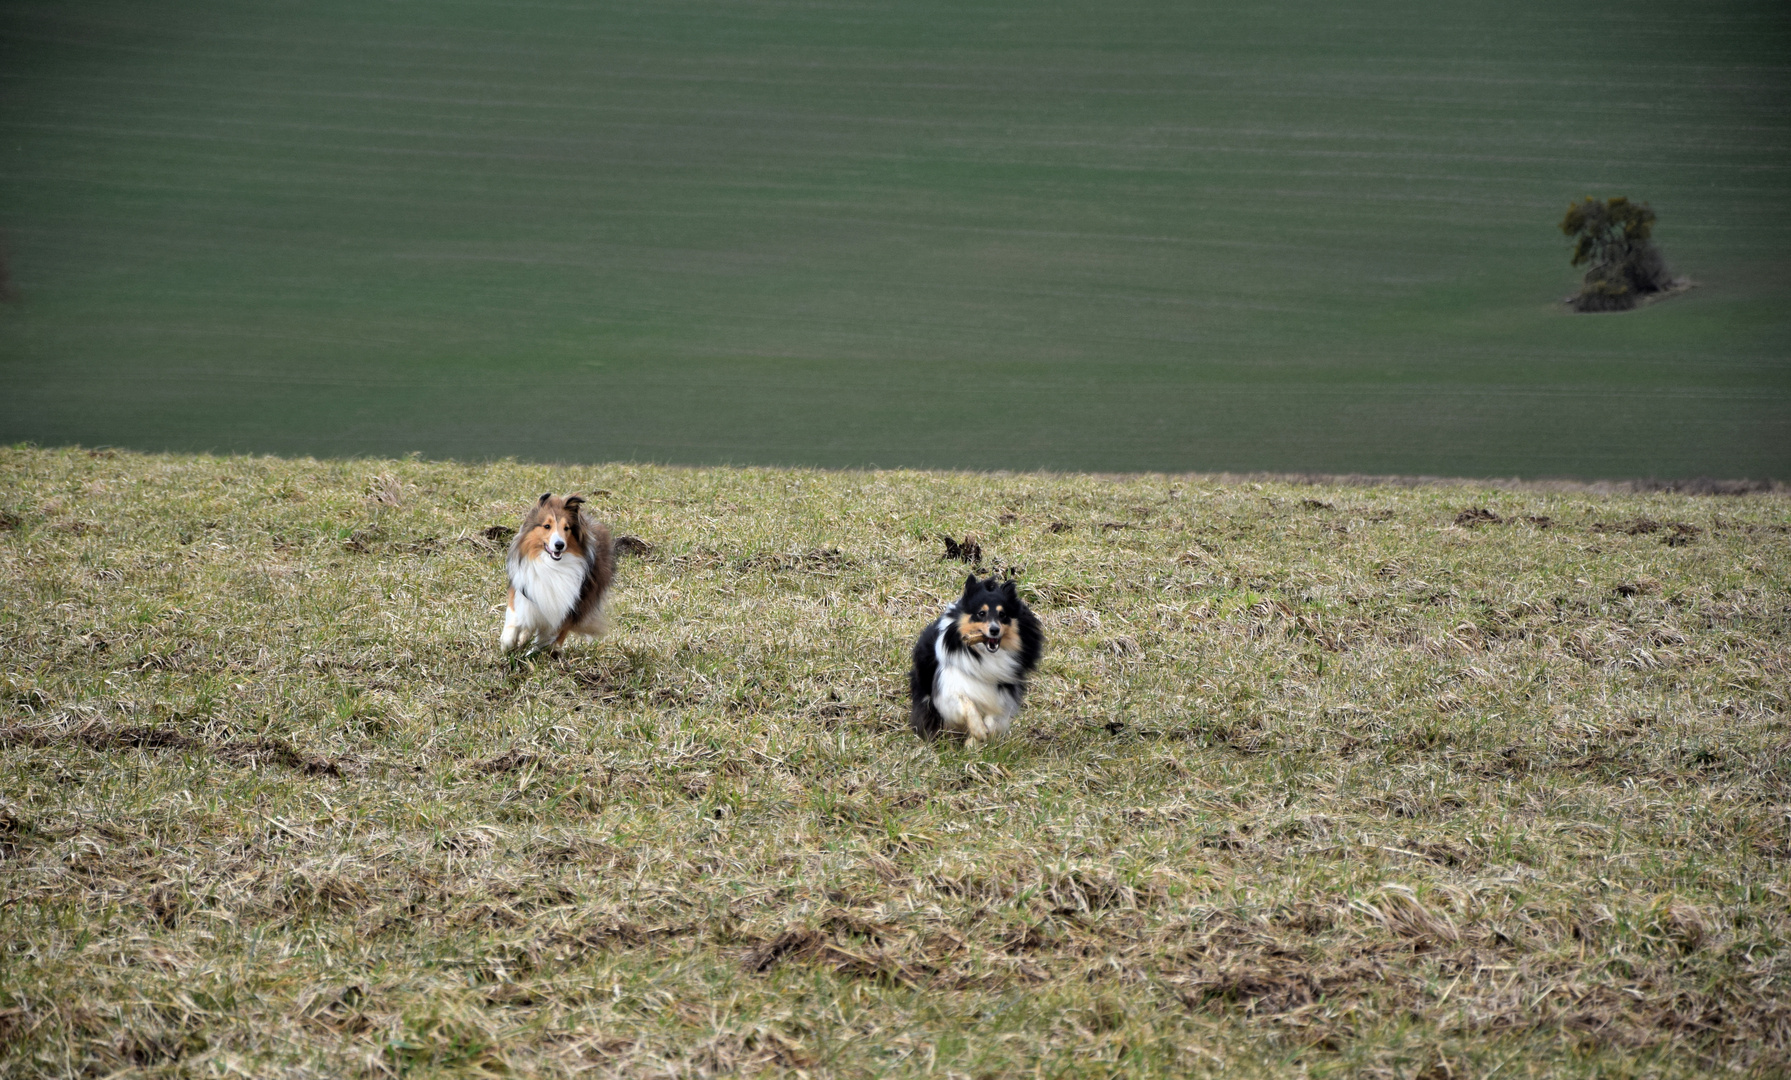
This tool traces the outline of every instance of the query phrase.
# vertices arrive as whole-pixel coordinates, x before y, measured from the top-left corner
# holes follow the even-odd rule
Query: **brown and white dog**
[[[557,497],[545,492],[524,517],[509,549],[507,568],[510,585],[506,616],[499,643],[505,652],[525,647],[535,650],[558,646],[573,634],[594,637],[604,630],[603,604],[614,574],[615,556],[610,531],[581,510],[584,499],[578,496]]]

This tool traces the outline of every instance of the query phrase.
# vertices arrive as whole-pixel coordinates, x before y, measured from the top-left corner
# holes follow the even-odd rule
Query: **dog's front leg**
[[[1008,734],[1011,728],[1011,717],[1005,714],[997,714],[984,718],[984,728],[987,733],[985,737],[991,740],[1004,739]]]
[[[966,703],[964,714],[967,748],[978,751],[991,738],[991,731],[988,722],[976,706]]]
[[[526,625],[513,594],[506,608],[505,622],[500,635],[500,649],[506,653],[518,649],[535,636],[534,632]]]

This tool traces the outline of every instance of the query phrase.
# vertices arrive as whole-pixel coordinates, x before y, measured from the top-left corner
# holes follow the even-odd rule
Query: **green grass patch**
[[[1458,476],[1791,477],[1791,201],[1784,198],[1791,161],[1791,23],[1776,3],[1641,1],[1616,12],[1533,0],[1445,10],[1411,0],[1289,4],[840,2],[389,3],[93,2],[0,8],[0,224],[19,300],[0,305],[0,441],[263,453],[947,468],[1324,471]],[[1659,212],[1656,240],[1691,292],[1621,317],[1573,317],[1559,302],[1580,285],[1557,224],[1573,200],[1624,194]]]
[[[1315,486],[1178,475],[1116,477],[213,458],[11,448],[0,452],[0,1066],[7,1076],[533,1075],[1622,1076],[1781,1075],[1791,1064],[1791,727],[1787,727],[1791,505],[1784,496],[1700,497],[1470,486]],[[954,594],[965,567],[942,558],[944,533],[975,535],[990,561],[1020,566],[1050,646],[1015,737],[980,752],[918,742],[905,728],[905,653],[913,633]],[[611,637],[519,662],[500,656],[501,548],[484,534],[545,490],[585,492],[612,527],[650,546],[621,563]]]

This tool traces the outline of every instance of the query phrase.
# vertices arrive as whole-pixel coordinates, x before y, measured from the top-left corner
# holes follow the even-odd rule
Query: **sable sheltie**
[[[1045,641],[1039,621],[1019,597],[1014,582],[979,581],[973,573],[966,579],[962,596],[922,632],[914,648],[910,680],[912,728],[929,742],[942,730],[964,734],[971,748],[1007,734],[1021,705],[1027,678],[1040,658]]]
[[[584,499],[578,496],[556,497],[546,492],[524,517],[510,547],[507,562],[510,590],[500,645],[506,652],[522,647],[540,649],[558,645],[572,635],[596,636],[603,631],[603,603],[614,573],[615,557],[610,531],[581,510]]]

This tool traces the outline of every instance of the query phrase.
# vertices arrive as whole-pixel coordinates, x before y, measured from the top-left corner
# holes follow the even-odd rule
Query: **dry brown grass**
[[[0,1072],[10,1076],[1006,1074],[1426,1077],[1783,1075],[1791,1053],[1791,730],[1785,721],[1791,620],[1791,502],[1777,492],[1729,497],[1451,486],[1331,486],[1156,476],[1112,478],[162,457],[13,448],[0,453]],[[1052,641],[1016,738],[978,754],[912,739],[902,699],[907,641],[962,580],[940,537],[974,537],[988,563],[1019,566]],[[503,527],[548,489],[586,492],[615,528],[644,542],[621,566],[614,636],[595,646],[510,665],[497,655]]]

